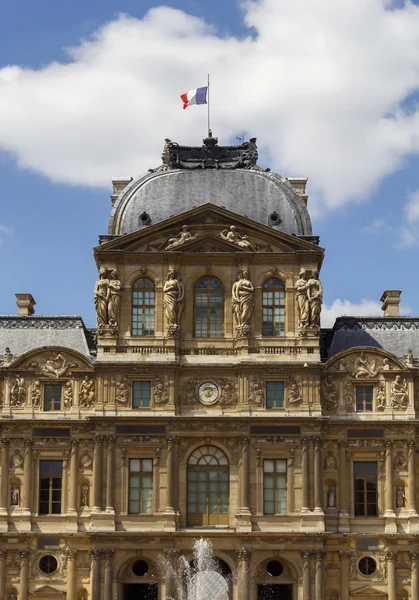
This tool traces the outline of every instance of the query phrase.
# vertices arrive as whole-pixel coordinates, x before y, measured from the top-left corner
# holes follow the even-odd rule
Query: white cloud
[[[381,302],[371,300],[363,299],[358,303],[354,303],[348,300],[335,299],[331,305],[324,304],[322,309],[321,318],[321,323],[322,327],[332,327],[336,319],[341,316],[348,316],[379,317],[383,315],[383,311],[381,309]],[[406,306],[401,305],[400,310],[401,314],[405,315],[410,313],[410,308]]]
[[[382,218],[377,218],[369,225],[365,226],[361,229],[363,233],[374,234],[383,231],[383,230],[388,228],[386,223],[386,219]]]
[[[10,235],[13,234],[14,230],[13,227],[8,227],[0,223],[0,232],[6,234],[6,235]]]
[[[407,247],[419,244],[419,190],[417,190],[408,195],[408,199],[404,207],[404,218],[405,222],[399,232],[399,240],[398,247]]]
[[[13,153],[21,167],[33,169],[56,181],[107,187],[112,175],[137,175],[158,163],[165,136],[182,143],[200,144],[206,128],[206,107],[181,108],[179,94],[205,83],[207,71],[211,73],[212,125],[222,144],[245,130],[258,137],[261,148],[273,158],[270,166],[286,175],[308,176],[311,183],[310,193],[323,200],[323,207],[332,207],[367,194],[385,176],[395,171],[409,154],[419,151],[419,109],[402,110],[403,103],[419,88],[419,7],[407,1],[397,8],[388,0],[256,0],[244,3],[244,17],[250,35],[242,39],[222,37],[201,20],[169,7],[154,8],[141,20],[123,16],[105,26],[90,39],[69,50],[69,64],[52,63],[37,71],[8,64],[0,72],[0,149]]]

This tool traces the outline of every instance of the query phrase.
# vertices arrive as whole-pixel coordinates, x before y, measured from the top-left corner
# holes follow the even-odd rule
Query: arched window
[[[195,337],[221,337],[223,334],[224,294],[223,287],[220,281],[216,278],[212,276],[206,276],[199,279],[195,286],[194,313],[195,315]]]
[[[155,287],[153,281],[148,278],[139,278],[134,283],[132,289],[132,336],[154,336],[155,301]]]
[[[278,278],[273,277],[268,279],[263,283],[262,290],[262,308],[263,314],[262,335],[268,337],[281,336],[285,336],[285,284]]]
[[[202,446],[195,450],[191,455],[188,462],[188,489],[187,493],[188,515],[188,522],[189,526],[216,525],[228,525],[229,470],[227,457],[221,450],[213,446]]]

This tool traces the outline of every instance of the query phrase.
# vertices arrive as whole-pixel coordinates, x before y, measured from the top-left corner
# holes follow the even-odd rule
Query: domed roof
[[[148,225],[157,223],[205,203],[212,203],[289,234],[300,236],[311,236],[312,232],[310,219],[305,202],[288,180],[256,165],[257,151],[255,138],[239,146],[218,146],[217,139],[210,135],[201,147],[184,147],[167,139],[162,156],[162,166],[129,183],[120,193],[114,204],[109,223],[108,234],[113,235],[129,234]]]

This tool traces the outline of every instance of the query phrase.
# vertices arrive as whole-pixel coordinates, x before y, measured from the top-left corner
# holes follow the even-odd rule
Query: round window
[[[58,567],[58,563],[55,557],[51,555],[46,555],[41,558],[39,562],[39,567],[42,572],[46,574],[50,574],[54,573],[57,569]]]
[[[144,560],[138,560],[133,563],[132,568],[133,573],[137,576],[143,576],[147,574],[149,569],[149,567],[148,563]]]
[[[274,577],[278,577],[282,574],[283,570],[283,566],[281,562],[277,560],[272,560],[267,563],[267,567],[266,567],[268,574]]]
[[[373,575],[375,572],[377,568],[376,561],[371,557],[364,557],[359,560],[358,565],[359,571],[364,575]]]

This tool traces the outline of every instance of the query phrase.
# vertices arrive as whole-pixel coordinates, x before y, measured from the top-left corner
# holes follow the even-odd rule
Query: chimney
[[[36,303],[32,295],[28,293],[16,293],[15,295],[17,300],[16,302],[18,309],[18,316],[29,316],[35,313],[34,307]]]
[[[385,290],[382,295],[381,299],[382,305],[381,307],[384,312],[384,317],[390,317],[399,316],[400,312],[399,311],[400,298],[402,291],[400,290]]]

